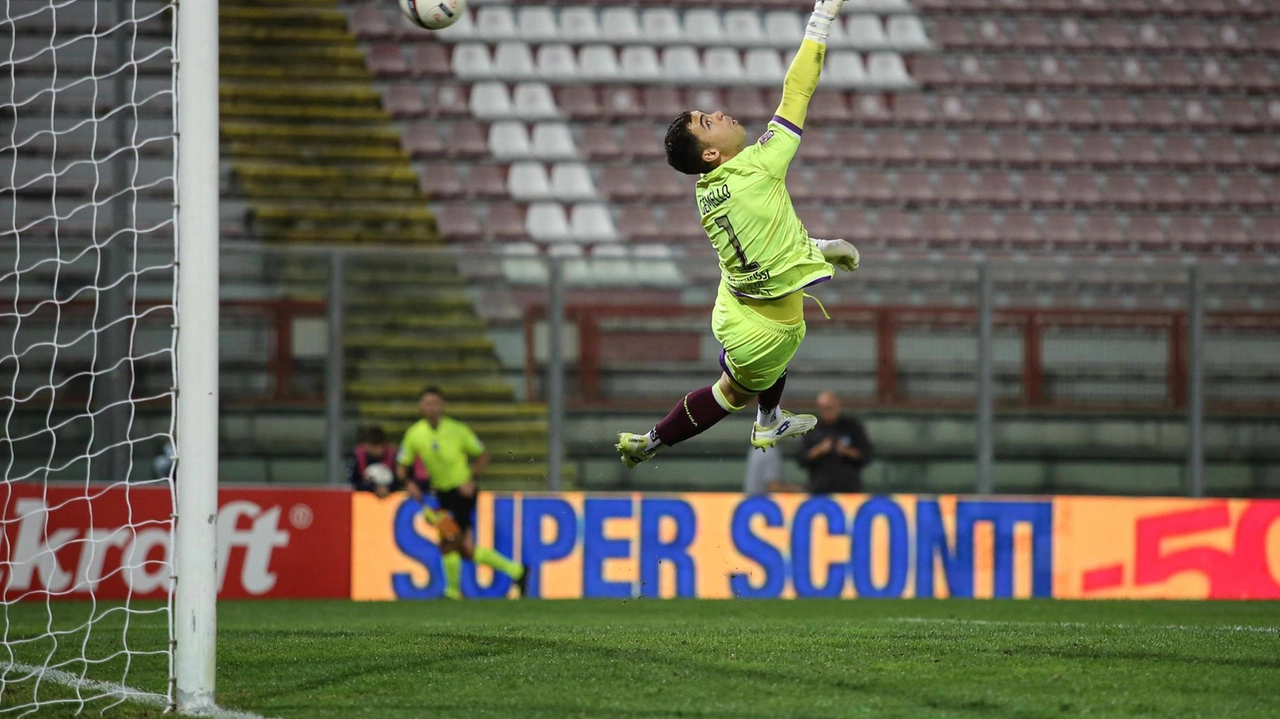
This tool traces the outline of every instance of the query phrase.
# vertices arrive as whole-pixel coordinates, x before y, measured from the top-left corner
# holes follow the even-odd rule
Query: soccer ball
[[[391,469],[385,464],[380,462],[371,464],[364,470],[364,479],[374,485],[382,487],[388,486],[392,484],[394,480],[394,475]]]
[[[429,30],[439,30],[449,27],[459,20],[466,11],[466,0],[399,0],[400,6],[408,18],[417,25]]]

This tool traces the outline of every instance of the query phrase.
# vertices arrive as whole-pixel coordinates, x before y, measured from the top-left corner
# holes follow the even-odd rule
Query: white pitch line
[[[30,665],[5,662],[0,664],[0,671],[7,673],[11,671],[17,672],[73,688],[92,690],[103,694],[162,708],[167,708],[169,701],[166,695],[135,689],[119,683],[107,682],[87,679],[66,671]],[[260,715],[234,710],[224,709],[216,706],[211,709],[199,712],[185,714],[189,716],[210,717],[216,719],[267,719]]]
[[[942,624],[963,624],[1001,626],[1033,626],[1091,628],[1144,629],[1186,631],[1222,631],[1273,634],[1280,633],[1280,627],[1249,625],[1161,625],[1130,623],[1106,623],[1037,621],[963,619],[948,619],[928,617],[895,617],[881,620],[888,622]]]

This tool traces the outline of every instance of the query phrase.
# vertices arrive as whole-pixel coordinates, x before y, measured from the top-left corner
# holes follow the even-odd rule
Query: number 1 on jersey
[[[732,224],[727,216],[716,217],[714,222],[727,233],[730,242],[740,263],[740,269],[744,272],[750,272],[759,269],[759,262],[749,262],[742,248]]]

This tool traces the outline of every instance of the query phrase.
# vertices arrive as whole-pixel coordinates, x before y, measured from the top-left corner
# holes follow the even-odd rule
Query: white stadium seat
[[[560,18],[560,24],[561,40],[565,42],[578,43],[598,41],[601,37],[602,33],[595,9],[590,7],[570,7],[561,11]]]
[[[555,42],[560,39],[561,33],[556,20],[556,16],[552,8],[545,6],[529,6],[518,9],[517,22],[518,37],[524,41],[534,43]]]
[[[537,66],[536,75],[541,79],[556,81],[569,81],[578,77],[578,68],[577,61],[572,48],[568,45],[562,44],[552,44],[539,47],[537,54]]]
[[[884,14],[897,13],[911,13],[913,9],[907,0],[849,0],[845,13],[880,13]]]
[[[558,122],[538,123],[534,128],[532,142],[532,154],[541,160],[566,160],[577,159],[578,155],[576,145],[568,125]]]
[[[493,75],[493,69],[488,47],[487,45],[475,43],[461,43],[454,48],[451,64],[453,72],[459,79],[466,80],[490,79]]]
[[[677,44],[685,41],[679,18],[675,10],[668,8],[652,8],[644,11],[641,16],[641,32],[645,42],[661,45],[670,44]]]
[[[632,285],[637,281],[635,266],[631,261],[629,249],[621,244],[600,244],[593,249],[591,263],[594,283],[598,286],[608,287]]]
[[[594,283],[589,262],[585,256],[583,248],[575,244],[558,244],[548,248],[548,256],[561,258],[565,281],[571,286],[590,286]]]
[[[634,8],[626,7],[611,7],[603,10],[600,16],[602,35],[603,40],[613,43],[626,43],[642,41],[639,20]]]
[[[746,74],[754,84],[774,85],[782,81],[785,71],[780,55],[776,50],[766,49],[753,49],[747,51],[745,63]]]
[[[846,28],[847,41],[854,47],[862,49],[876,49],[888,47],[890,43],[884,32],[884,28],[879,17],[868,15],[853,15],[847,19]]]
[[[731,84],[742,83],[745,77],[739,50],[735,48],[727,48],[721,47],[709,49],[706,53],[704,61],[706,76],[718,83]]]
[[[670,248],[664,245],[651,245],[635,245],[633,253],[635,260],[636,276],[641,284],[659,287],[669,287],[681,285],[684,279],[677,265],[673,254]]]
[[[903,15],[888,18],[887,23],[888,38],[893,47],[901,51],[930,49],[932,46],[918,17]]]
[[[477,118],[485,120],[506,119],[513,116],[513,110],[507,87],[503,82],[479,82],[472,87],[469,101],[472,114]]]
[[[724,19],[724,33],[728,42],[742,46],[756,46],[765,41],[765,35],[760,20],[760,13],[750,10],[733,10],[726,13]]]
[[[560,118],[561,114],[558,108],[550,87],[543,83],[524,83],[517,85],[513,93],[513,108],[516,115],[522,119],[531,120],[548,120]]]
[[[767,44],[777,47],[795,47],[798,43],[797,38],[802,38],[804,33],[804,22],[798,13],[790,11],[770,11],[765,18],[765,31]]]
[[[724,43],[726,39],[721,23],[721,15],[719,11],[711,9],[694,9],[686,12],[684,16],[685,37],[687,41],[702,46],[712,46]]]
[[[541,242],[562,242],[569,239],[569,227],[563,206],[559,203],[549,202],[539,202],[530,205],[526,214],[525,222],[526,230],[530,237]]]
[[[488,144],[491,154],[500,159],[522,159],[531,156],[531,149],[526,127],[522,122],[505,121],[493,123],[489,128]]]
[[[500,78],[515,80],[533,78],[535,71],[532,52],[529,45],[522,42],[511,41],[498,44],[494,54],[493,69],[496,76]]]
[[[574,240],[580,243],[607,242],[617,242],[620,238],[618,232],[606,205],[593,203],[575,205],[572,210],[571,217],[571,230]]]
[[[501,247],[503,257],[501,261],[502,271],[508,280],[516,284],[522,284],[545,285],[548,280],[548,272],[545,262],[541,257],[538,245],[527,242],[504,243]]]
[[[701,81],[705,79],[701,60],[697,49],[690,46],[677,46],[662,49],[661,62],[662,76],[669,81],[679,83],[685,83]]]
[[[552,195],[551,187],[545,168],[541,162],[519,162],[511,165],[507,178],[508,191],[514,199],[522,201],[548,200]]]
[[[597,199],[597,194],[594,182],[586,165],[581,163],[559,163],[554,166],[551,173],[551,190],[556,199],[564,201],[588,201]]]
[[[490,41],[497,41],[514,39],[517,35],[515,18],[512,8],[504,6],[488,6],[477,9],[475,20],[475,37]]]
[[[579,73],[581,78],[597,82],[614,80],[620,77],[621,72],[618,62],[617,53],[612,45],[588,45],[581,48],[579,55]]]
[[[868,57],[867,70],[871,84],[879,86],[892,87],[909,87],[914,84],[907,72],[902,57],[895,53],[873,53]]]
[[[651,46],[630,46],[622,49],[619,60],[622,78],[636,83],[654,83],[661,77],[656,50]]]
[[[822,81],[836,87],[853,87],[867,85],[869,81],[860,53],[851,51],[834,51],[827,55]]]

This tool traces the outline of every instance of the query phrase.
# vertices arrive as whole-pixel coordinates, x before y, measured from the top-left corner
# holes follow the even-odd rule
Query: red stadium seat
[[[1112,129],[1126,129],[1135,126],[1138,121],[1129,98],[1113,96],[1102,98],[1099,103],[1098,117],[1100,126]]]
[[[1137,27],[1135,38],[1139,47],[1148,51],[1158,50],[1166,48],[1170,45],[1170,41],[1161,24],[1149,22],[1144,22]]]
[[[1168,99],[1153,97],[1140,97],[1135,100],[1134,104],[1137,117],[1139,122],[1144,125],[1164,129],[1179,125],[1182,119],[1177,115]]]
[[[952,148],[947,134],[940,132],[923,132],[918,135],[914,147],[914,155],[917,159],[926,163],[950,164],[956,160],[956,154]],[[983,143],[986,137],[982,137]]]
[[[944,213],[926,213],[918,217],[916,232],[918,237],[930,246],[936,247],[954,244],[957,238],[951,215]]]
[[[485,219],[484,225],[485,235],[492,239],[505,240],[513,240],[524,239],[527,235],[524,219],[524,214],[520,207],[512,203],[495,203],[489,205],[488,213]]]
[[[1035,82],[1024,57],[1018,56],[1005,56],[996,59],[993,75],[996,83],[1009,88],[1027,88],[1033,86]]]
[[[1125,229],[1124,238],[1132,246],[1142,250],[1155,250],[1168,249],[1169,243],[1159,217],[1150,215],[1130,217]]]
[[[1044,173],[1024,173],[1019,191],[1019,195],[1024,204],[1036,206],[1053,205],[1061,201],[1054,176]]]
[[[900,122],[921,125],[929,124],[934,116],[927,97],[921,94],[913,93],[898,96],[894,98],[893,111],[894,118]]]
[[[576,120],[594,120],[602,118],[606,113],[599,100],[598,94],[595,87],[583,85],[576,85],[559,88],[556,93],[558,107],[568,118]]]
[[[1232,75],[1238,85],[1250,90],[1261,91],[1268,91],[1276,88],[1280,82],[1270,70],[1265,60],[1253,58],[1245,58],[1240,61],[1237,69]]]
[[[627,86],[610,86],[602,89],[602,110],[605,115],[620,120],[634,119],[648,115],[648,110],[642,103],[635,88]]]
[[[944,124],[965,124],[981,119],[976,117],[968,102],[961,96],[951,94],[938,97],[937,105],[938,109],[937,119]],[[1008,122],[1012,120],[1012,116],[1005,104],[1004,114],[999,122]],[[993,107],[991,113],[996,114]],[[980,103],[983,98],[979,98]]]
[[[1232,251],[1247,249],[1253,242],[1249,234],[1245,219],[1236,215],[1222,215],[1208,217],[1208,227],[1204,230],[1207,236],[1206,241],[1225,250]],[[1255,223],[1261,218],[1254,218]]]
[[[1033,166],[1039,163],[1038,153],[1029,136],[1023,133],[1000,135],[997,145],[999,159],[1002,164],[1010,166]]]
[[[900,247],[909,246],[918,242],[910,216],[898,211],[882,211],[878,215],[874,232],[886,245]]]
[[[1061,134],[1049,134],[1041,137],[1040,141],[1039,156],[1040,161],[1052,165],[1069,165],[1077,163],[1077,157],[1072,136]]]
[[[1161,155],[1164,163],[1181,167],[1198,167],[1204,163],[1192,137],[1183,135],[1166,137],[1164,141]]]
[[[1070,174],[1062,178],[1060,194],[1062,200],[1070,206],[1079,207],[1086,207],[1101,202],[1102,198],[1095,175],[1089,172],[1088,174]]]
[[[726,111],[736,117],[740,117],[751,123],[766,122],[772,115],[774,108],[767,105],[763,97],[759,91],[754,89],[740,89],[729,90],[726,99],[726,107],[732,109]]]
[[[468,204],[444,204],[435,206],[436,223],[439,233],[448,240],[457,241],[471,241],[478,240],[483,234],[472,205]]]
[[[865,140],[866,135],[865,131],[852,129],[837,129],[828,147],[835,158],[842,161],[861,162],[869,162],[872,154]]]
[[[1043,222],[1042,241],[1056,250],[1069,249],[1076,249],[1080,245],[1082,237],[1075,215],[1052,213],[1044,216]]]
[[[964,244],[977,248],[991,248],[1000,245],[1001,235],[996,226],[993,216],[987,213],[962,215],[959,219],[956,236]]]
[[[649,242],[660,241],[663,237],[658,225],[655,221],[651,207],[646,204],[624,205],[620,211],[618,228],[625,239],[642,242]]]
[[[1012,42],[1006,33],[1002,24],[994,19],[984,19],[977,24],[975,37],[983,48],[1000,49],[1010,46]]]
[[[1280,244],[1280,216],[1272,215],[1261,217],[1254,217],[1248,235],[1249,241],[1254,244],[1257,248],[1272,251]]]
[[[814,195],[820,199],[840,202],[844,202],[858,195],[859,189],[864,189],[875,181],[870,178],[864,178],[864,173],[860,173],[857,181],[851,189],[847,175],[843,169],[819,169],[813,174]]]
[[[859,171],[852,185],[852,199],[868,202],[888,202],[895,198],[887,177],[882,173],[873,171]]]
[[[1013,41],[1018,46],[1029,49],[1042,50],[1051,47],[1054,43],[1047,32],[1043,22],[1035,17],[1031,19],[1020,19],[1016,21],[1012,35]]]
[[[1035,65],[1036,79],[1036,85],[1051,90],[1064,89],[1079,84],[1080,80],[1070,70],[1065,63],[1052,55],[1046,55],[1041,57]]]
[[[971,45],[968,29],[962,21],[943,18],[936,21],[930,35],[931,39],[943,48],[963,48]]]
[[[1163,58],[1156,61],[1154,74],[1160,85],[1178,90],[1183,90],[1198,85],[1196,73],[1185,58]]]
[[[464,195],[464,185],[457,173],[457,164],[452,162],[432,162],[427,164],[420,173],[419,187],[428,198],[434,201],[458,199]]]
[[[1171,40],[1171,46],[1181,51],[1198,52],[1207,50],[1211,44],[1203,22],[1198,20],[1180,22],[1173,29]]]
[[[1092,214],[1085,216],[1083,233],[1079,236],[1085,244],[1097,248],[1113,248],[1124,247],[1128,245],[1119,222],[1120,217],[1109,214]]]
[[[1120,138],[1119,159],[1125,165],[1131,167],[1159,164],[1161,156],[1155,144],[1154,137],[1147,135],[1123,136]]]
[[[893,116],[883,96],[878,94],[858,94],[851,97],[851,114],[854,122],[866,125],[873,125],[887,123],[892,120]]]
[[[1195,129],[1205,129],[1215,127],[1218,123],[1218,118],[1211,104],[1207,101],[1193,98],[1185,101],[1174,101],[1177,118],[1182,125]]]
[[[348,28],[351,33],[363,40],[389,39],[396,35],[396,29],[389,21],[378,5],[366,4],[357,7],[353,10],[348,18]]]
[[[1273,169],[1280,165],[1280,140],[1272,136],[1253,136],[1243,138],[1243,155],[1247,160],[1247,164],[1259,169]]]
[[[396,43],[376,43],[370,46],[366,59],[366,65],[372,75],[381,79],[386,79],[403,77],[409,74],[409,66],[402,53],[400,45]],[[443,46],[433,44],[429,46],[444,51]]]
[[[1124,174],[1113,174],[1107,176],[1104,191],[1107,203],[1117,207],[1139,207],[1144,204],[1145,196],[1136,175]]]
[[[1075,83],[1084,88],[1108,88],[1116,84],[1109,62],[1103,58],[1090,58],[1086,57],[1077,61],[1074,75]]]
[[[472,165],[470,171],[468,179],[468,193],[474,197],[492,199],[503,199],[509,197],[506,167],[494,165]]]
[[[794,206],[813,203],[818,201],[819,197],[817,189],[811,179],[811,171],[804,165],[793,162],[787,174],[787,188]]]
[[[857,209],[845,208],[838,208],[829,227],[831,236],[843,238],[856,244],[882,244],[883,237],[877,235],[865,211]]]
[[[447,47],[437,43],[424,43],[416,46],[412,53],[411,70],[415,77],[431,78],[452,76]]]
[[[918,83],[925,87],[949,84],[955,80],[946,60],[942,57],[936,56],[921,56],[912,60],[910,67],[910,74]],[[814,97],[815,102],[825,93],[821,93]]]
[[[896,197],[901,202],[911,204],[931,204],[935,199],[935,194],[929,173],[921,171],[903,171],[898,174],[896,189]]]
[[[481,124],[468,122],[456,122],[453,123],[446,148],[446,152],[455,157],[477,157],[488,156],[487,130]]]
[[[1242,208],[1264,207],[1271,204],[1268,195],[1259,179],[1252,175],[1238,175],[1226,178],[1227,185],[1224,191],[1227,202],[1234,206]]]
[[[669,120],[687,109],[677,89],[670,87],[648,86],[641,89],[641,107],[644,115],[653,118]]]
[[[968,204],[981,199],[981,188],[976,185],[968,172],[944,172],[936,175],[936,185],[933,192],[936,200],[950,206],[954,206]]]
[[[1228,135],[1218,135],[1205,138],[1203,155],[1205,163],[1220,167],[1233,167],[1245,163],[1233,137]],[[1242,156],[1252,163],[1257,156],[1256,152],[1259,148],[1252,148],[1248,146],[1248,140],[1253,138],[1246,138],[1246,151]],[[1264,140],[1268,138],[1258,138]]]
[[[809,109],[809,115],[815,122],[830,123],[843,123],[851,120],[851,113],[845,97],[842,93],[832,92],[819,92],[813,97]]]
[[[1004,205],[1018,203],[1019,195],[1014,189],[1009,177],[1006,173],[989,172],[980,174],[976,181],[977,195],[980,200],[992,204]]]
[[[1177,249],[1184,251],[1199,252],[1209,249],[1210,237],[1200,216],[1176,216],[1170,219],[1168,234],[1169,243]],[[1222,243],[1227,246],[1233,243]]]
[[[402,147],[412,158],[435,158],[445,153],[446,147],[440,135],[437,123],[431,122],[417,122],[410,126],[402,133],[401,140]]]
[[[1093,45],[1099,48],[1115,51],[1128,50],[1133,43],[1128,33],[1125,25],[1117,22],[1103,21],[1093,26]]]
[[[820,203],[797,204],[795,208],[798,216],[801,220],[809,236],[817,238],[832,238],[841,237],[852,242],[857,242],[835,231],[827,222],[826,217],[825,206]]]
[[[1119,87],[1127,89],[1147,89],[1155,87],[1158,83],[1157,79],[1151,73],[1145,60],[1140,57],[1127,57],[1120,62],[1116,83]]]
[[[957,158],[963,163],[969,165],[982,165],[993,164],[999,159],[988,135],[977,133],[963,133],[956,136],[955,150]]]
[[[1120,164],[1120,158],[1111,135],[1107,134],[1086,135],[1081,142],[1080,160],[1093,167],[1106,167]]]
[[[634,200],[641,194],[631,165],[609,165],[603,168],[597,184],[600,191],[611,200],[624,202]]]
[[[1155,207],[1166,208],[1179,205],[1184,202],[1182,190],[1177,177],[1172,175],[1153,175],[1147,177],[1145,196],[1146,205]]]
[[[1004,217],[1000,227],[1000,235],[1004,242],[1016,249],[1039,249],[1043,241],[1033,215],[1021,213],[1007,213]]]
[[[722,111],[731,116],[744,120],[749,117],[743,108],[737,103],[726,103],[723,94],[719,89],[712,87],[702,87],[686,91],[683,104],[686,108],[699,110],[712,113]],[[758,97],[758,93],[754,93]]]
[[[624,155],[618,141],[613,125],[601,124],[589,124],[584,126],[576,142],[579,151],[583,153],[587,158],[595,160],[616,158]]]
[[[1197,175],[1188,178],[1185,196],[1187,204],[1203,207],[1212,207],[1225,203],[1225,196],[1222,190],[1218,175]]]
[[[904,163],[910,161],[913,157],[913,152],[904,133],[891,131],[877,133],[874,141],[869,144],[873,161],[886,164],[893,163]]]
[[[1058,121],[1071,127],[1092,127],[1098,124],[1098,119],[1094,112],[1090,99],[1083,97],[1066,97],[1059,101],[1056,113]]]
[[[689,199],[691,208],[694,195],[694,181],[679,173],[665,165],[648,165],[643,170],[643,179],[639,191],[655,202],[663,202]]]
[[[1234,129],[1250,131],[1260,129],[1263,123],[1253,105],[1249,100],[1241,99],[1226,99],[1222,101],[1219,116],[1220,122]]]
[[[383,96],[383,107],[392,117],[399,118],[418,117],[427,113],[427,106],[417,85],[400,83],[389,86]]]

